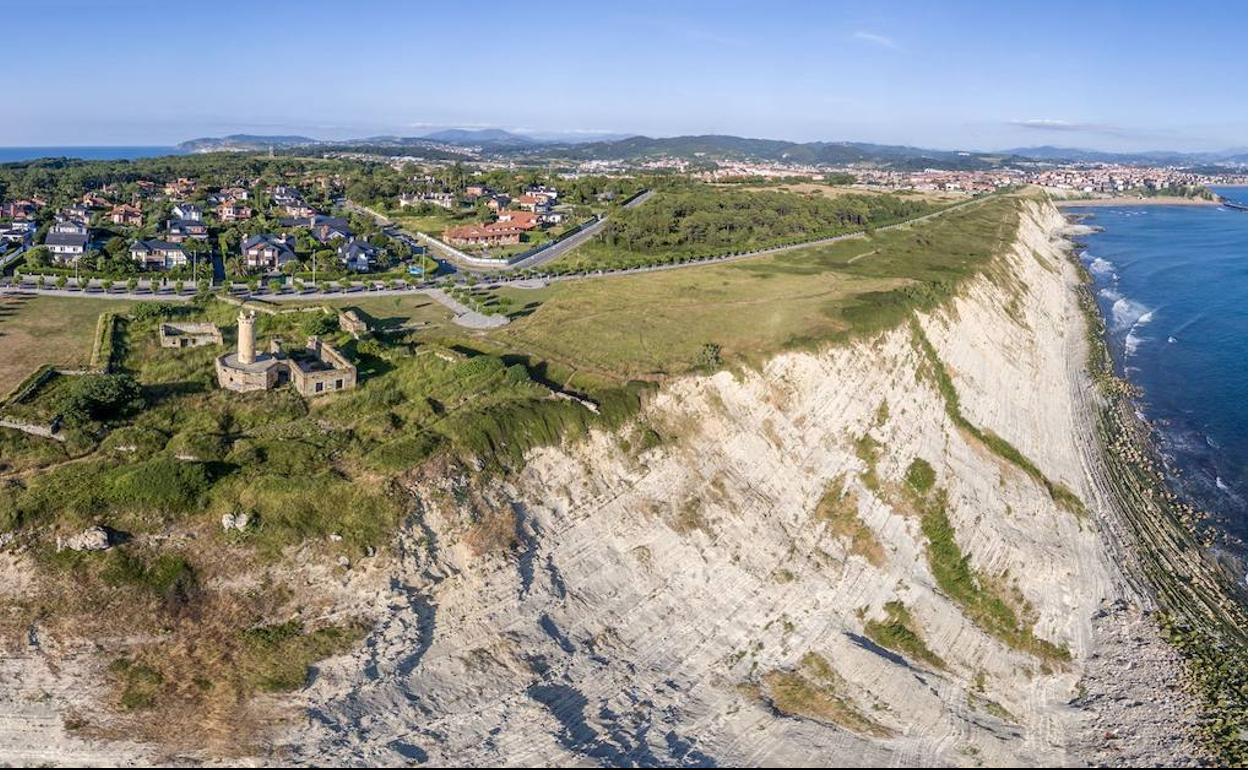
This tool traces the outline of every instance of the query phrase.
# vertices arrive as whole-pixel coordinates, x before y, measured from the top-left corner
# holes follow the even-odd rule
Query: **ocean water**
[[[1074,209],[1103,231],[1082,238],[1085,248],[1080,257],[1093,275],[1098,302],[1108,327],[1110,348],[1119,372],[1143,389],[1141,412],[1156,427],[1158,440],[1182,494],[1207,511],[1217,514],[1231,533],[1248,540],[1248,212],[1221,207],[1127,206],[1119,207]],[[1248,203],[1248,188],[1218,188],[1223,197]]]
[[[174,146],[65,146],[27,147],[0,147],[0,163],[5,163],[47,158],[67,157],[88,160],[131,160],[141,158],[185,154]]]

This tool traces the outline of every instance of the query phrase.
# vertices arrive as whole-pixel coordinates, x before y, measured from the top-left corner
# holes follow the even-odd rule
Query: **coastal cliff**
[[[663,386],[629,429],[531,453],[524,470],[510,479],[477,479],[452,466],[428,466],[407,481],[415,504],[389,593],[378,597],[378,624],[358,653],[326,662],[300,704],[307,716],[278,749],[297,762],[403,764],[416,760],[458,764],[932,764],[1181,763],[1193,759],[1191,705],[1179,690],[1181,662],[1143,613],[1150,607],[1120,570],[1109,527],[1086,358],[1088,338],[1060,213],[1050,203],[1026,201],[1015,244],[943,308],[876,337],[815,352],[786,353],[753,370],[683,378]]]

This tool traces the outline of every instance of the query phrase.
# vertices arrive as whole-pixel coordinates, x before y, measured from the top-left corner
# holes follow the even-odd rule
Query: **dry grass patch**
[[[892,736],[894,731],[863,714],[846,694],[847,684],[822,656],[810,651],[805,655],[795,670],[778,670],[767,673],[762,679],[763,689],[773,708],[784,715],[808,719],[818,722],[843,728],[860,735],[879,738]]]
[[[38,367],[48,364],[61,368],[85,368],[90,362],[98,318],[102,312],[123,312],[133,304],[127,301],[86,298],[70,298],[47,296],[0,296],[0,398]]]
[[[842,478],[829,483],[813,514],[815,519],[826,524],[829,530],[834,536],[847,539],[851,553],[859,555],[876,567],[882,567],[886,560],[885,550],[872,531],[864,522],[858,512],[858,495],[848,487]]]
[[[463,539],[475,556],[480,556],[490,553],[508,553],[517,546],[519,541],[517,530],[518,521],[514,510],[508,507],[489,511],[479,515],[464,534]]]

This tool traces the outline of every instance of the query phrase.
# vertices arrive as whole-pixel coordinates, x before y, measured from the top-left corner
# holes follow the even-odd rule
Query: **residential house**
[[[217,214],[220,220],[224,222],[230,222],[241,221],[252,218],[254,211],[249,207],[239,202],[239,199],[230,199],[221,203],[217,208]]]
[[[289,228],[303,227],[309,229],[313,238],[324,244],[341,239],[354,237],[345,219],[318,214],[313,214],[308,216],[283,218],[278,221],[282,227]]]
[[[86,225],[90,223],[93,211],[90,207],[81,204],[77,204],[64,208],[61,213],[63,218],[76,221]]]
[[[62,263],[74,263],[85,254],[89,244],[89,235],[86,228],[74,223],[58,223],[46,235],[44,244],[55,260]],[[58,229],[61,224],[65,226]]]
[[[509,224],[514,227],[527,231],[537,228],[539,224],[539,218],[537,214],[527,211],[521,211],[506,209],[498,213],[497,222]]]
[[[437,192],[439,193],[428,193],[417,195],[405,195],[400,197],[399,201],[401,206],[407,207],[428,204],[441,207],[450,210],[456,208],[457,204],[456,197],[451,193]]]
[[[188,203],[179,203],[172,208],[172,214],[173,218],[191,222],[202,222],[203,218],[203,213],[199,206]]]
[[[88,235],[88,228],[86,224],[76,220],[62,218],[58,218],[50,227],[49,232],[65,234],[75,234]]]
[[[482,245],[487,246],[512,245],[520,243],[524,230],[507,223],[493,223],[486,225],[472,225],[450,228],[443,233],[444,240],[453,245]]]
[[[242,256],[249,267],[274,270],[279,268],[283,265],[296,259],[291,242],[285,235],[279,236],[271,234],[263,233],[248,237],[241,245]]]
[[[164,189],[165,194],[171,197],[184,198],[188,196],[195,191],[197,184],[195,180],[188,178],[179,178],[167,184]]]
[[[142,211],[139,207],[128,204],[120,204],[112,209],[109,215],[109,219],[113,224],[130,227],[141,227],[143,222],[143,216]]]
[[[490,195],[486,204],[489,209],[496,212],[501,210],[507,208],[511,201],[510,197],[504,194]]]
[[[338,247],[338,256],[347,269],[356,272],[369,272],[379,261],[383,254],[382,250],[366,241],[354,238]]]
[[[182,243],[189,239],[208,241],[208,227],[201,221],[178,219],[171,219],[166,222],[166,231],[165,238],[172,243]]]
[[[21,245],[29,245],[35,232],[36,228],[35,222],[31,221],[20,221],[7,224],[0,224],[0,242]]]
[[[310,217],[316,214],[315,209],[301,201],[284,204],[281,208],[282,212],[291,217],[301,218],[302,217]]]
[[[544,213],[550,209],[550,199],[544,195],[526,194],[520,196],[514,201],[515,205],[524,210],[536,213]]]
[[[166,270],[186,265],[189,259],[181,245],[161,240],[136,240],[132,245],[130,251],[133,260],[140,263],[144,269],[153,270]]]
[[[25,221],[32,220],[36,217],[38,210],[41,206],[35,201],[23,199],[9,202],[0,206],[0,218],[9,219],[15,221]]]

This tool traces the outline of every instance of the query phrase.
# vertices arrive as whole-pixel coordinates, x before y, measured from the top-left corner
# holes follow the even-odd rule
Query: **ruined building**
[[[304,349],[285,351],[279,338],[271,341],[268,352],[256,352],[255,312],[240,311],[238,319],[238,342],[236,352],[226,354],[216,359],[216,371],[219,384],[222,388],[239,392],[269,390],[289,384],[303,396],[312,396],[354,388],[357,382],[357,368],[332,346],[315,336],[310,336]]]

